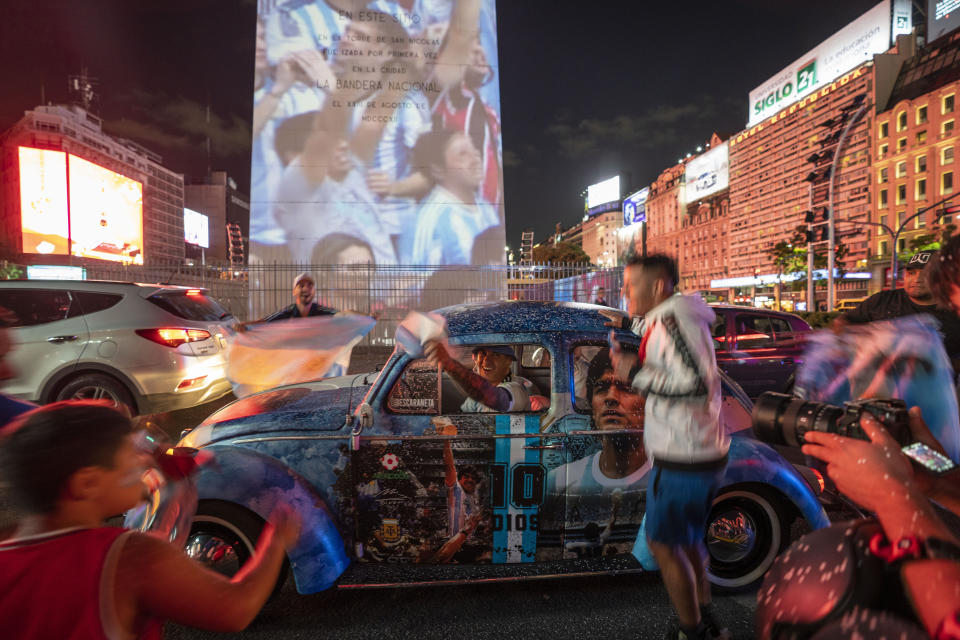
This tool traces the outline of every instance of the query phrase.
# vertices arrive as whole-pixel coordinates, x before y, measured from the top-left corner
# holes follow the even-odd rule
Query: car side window
[[[590,370],[599,357],[606,361],[609,357],[609,346],[602,343],[586,343],[575,345],[571,351],[571,365],[573,372],[573,399],[574,409],[580,413],[591,413],[592,409],[588,397],[587,385]],[[639,347],[638,343],[621,340],[621,346],[626,351],[636,352]]]
[[[12,326],[17,327],[35,326],[66,319],[79,315],[79,308],[74,305],[69,292],[63,291],[36,289],[9,289],[0,291],[0,307],[6,308],[16,316],[16,320]]]
[[[551,360],[549,351],[542,345],[536,344],[511,345],[514,354],[519,354],[519,360],[514,359],[510,366],[509,378],[500,383],[514,395],[515,412],[541,412],[549,408],[551,384]],[[443,372],[441,378],[441,410],[442,414],[477,413],[487,412],[487,408],[470,398],[450,376],[447,372]],[[473,346],[466,345],[451,349],[450,355],[468,369],[474,370]],[[524,396],[522,403],[517,394]],[[516,388],[516,393],[510,389]]]
[[[774,340],[773,329],[769,318],[764,316],[752,314],[739,314],[736,320],[736,346],[737,350],[760,348],[771,346]]]
[[[422,414],[438,415],[440,406],[439,397],[439,368],[424,358],[415,360],[409,363],[394,384],[389,393],[387,401],[387,407],[390,412],[401,414]]]
[[[76,303],[79,303],[79,307],[82,314],[90,314],[105,310],[119,303],[123,296],[118,294],[114,294],[86,291],[72,291],[71,295]]]
[[[782,318],[774,317],[769,319],[777,341],[792,339],[793,335],[793,330],[787,321]]]

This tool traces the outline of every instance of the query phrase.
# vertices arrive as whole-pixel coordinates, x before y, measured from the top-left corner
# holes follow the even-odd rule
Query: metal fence
[[[324,265],[265,263],[235,268],[211,265],[128,266],[107,264],[87,267],[87,278],[171,284],[205,288],[240,320],[261,318],[292,303],[292,283],[299,272],[311,273],[317,285],[319,302],[332,307],[377,315],[378,323],[362,344],[366,346],[392,346],[396,326],[410,310],[426,311],[456,304],[511,299],[516,300],[594,302],[598,286],[606,289],[606,299],[612,303],[618,302],[623,269],[603,269],[583,264],[508,266],[491,265],[430,267],[395,265]]]

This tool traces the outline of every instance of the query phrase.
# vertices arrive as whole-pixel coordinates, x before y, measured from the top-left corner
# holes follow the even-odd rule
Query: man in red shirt
[[[254,555],[231,580],[188,558],[182,549],[154,536],[103,525],[105,519],[133,508],[146,494],[142,480],[149,458],[135,447],[130,419],[113,408],[94,402],[61,402],[32,410],[0,431],[0,471],[15,505],[24,515],[12,537],[0,542],[0,625],[4,636],[24,640],[58,638],[159,637],[163,620],[215,631],[240,631],[258,614],[274,587],[286,552],[299,537],[299,523],[282,511],[265,526]]]

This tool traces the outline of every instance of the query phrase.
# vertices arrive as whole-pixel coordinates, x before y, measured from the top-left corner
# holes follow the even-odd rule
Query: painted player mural
[[[350,235],[364,249],[364,260],[379,265],[445,265],[489,263],[492,254],[503,264],[504,226],[495,0],[287,0],[262,11],[258,19],[254,101],[250,247],[251,261],[349,263],[325,249],[330,242]]]

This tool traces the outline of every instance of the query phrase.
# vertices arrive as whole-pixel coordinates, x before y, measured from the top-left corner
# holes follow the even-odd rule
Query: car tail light
[[[160,328],[156,329],[139,329],[135,332],[142,337],[162,345],[172,347],[177,347],[184,343],[195,342],[209,339],[211,336],[210,332],[200,329],[172,328]]]
[[[198,289],[191,289],[187,290],[186,295],[191,296],[197,296],[202,295],[202,290]]]
[[[191,388],[199,385],[203,383],[207,376],[203,375],[195,378],[184,379],[178,384],[177,389],[179,391]]]

